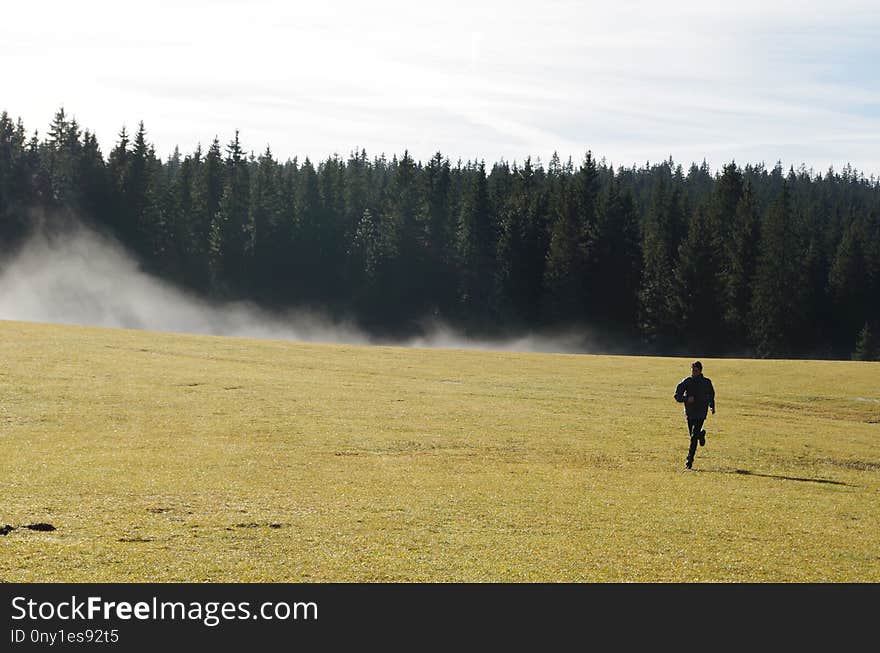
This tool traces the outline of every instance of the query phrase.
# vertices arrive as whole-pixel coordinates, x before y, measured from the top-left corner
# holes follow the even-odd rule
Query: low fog
[[[0,319],[171,332],[314,342],[393,345],[439,348],[500,350],[531,352],[585,353],[588,349],[585,333],[550,334],[528,334],[504,340],[483,340],[466,338],[440,323],[426,323],[421,337],[393,342],[372,337],[360,330],[351,322],[332,321],[319,313],[303,310],[273,313],[247,302],[215,303],[182,290],[141,270],[136,260],[118,243],[83,226],[77,226],[58,233],[40,231],[33,235],[14,256],[0,264]]]

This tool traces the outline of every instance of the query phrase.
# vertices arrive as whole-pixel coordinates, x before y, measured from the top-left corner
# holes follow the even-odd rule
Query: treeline
[[[728,164],[714,175],[706,163],[685,168],[671,160],[632,168],[616,167],[587,153],[583,160],[503,162],[451,162],[439,152],[424,164],[407,154],[369,158],[364,150],[318,162],[276,159],[268,147],[259,156],[246,152],[237,134],[224,146],[216,138],[206,149],[159,159],[141,123],[133,136],[123,128],[106,158],[95,136],[60,109],[42,140],[4,112],[0,118],[0,238],[7,256],[34,225],[48,216],[74,216],[109,231],[134,251],[149,271],[207,295],[226,298],[246,297],[276,308],[308,306],[355,318],[369,331],[387,334],[411,334],[424,317],[435,317],[472,334],[491,335],[537,329],[578,328],[629,344],[634,353],[878,359],[880,327],[880,183],[849,168],[817,174],[805,169]]]

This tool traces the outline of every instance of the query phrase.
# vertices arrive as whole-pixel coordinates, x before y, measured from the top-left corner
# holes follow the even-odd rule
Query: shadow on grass
[[[740,475],[756,476],[784,480],[827,484],[842,485],[846,486],[850,484],[845,482],[825,479],[808,478],[798,477],[793,477],[781,475],[765,474],[742,469],[736,469],[729,473],[734,473]]]

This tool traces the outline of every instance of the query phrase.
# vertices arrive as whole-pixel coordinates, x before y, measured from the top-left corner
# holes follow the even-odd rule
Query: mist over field
[[[79,224],[61,231],[39,230],[24,244],[15,256],[0,266],[0,319],[184,333],[349,344],[382,344],[436,348],[479,349],[534,352],[582,353],[586,350],[583,333],[527,334],[503,340],[469,339],[440,322],[425,322],[421,336],[402,341],[388,341],[367,334],[350,321],[334,321],[318,312],[303,309],[281,313],[271,312],[249,302],[212,302],[146,273],[120,243]]]

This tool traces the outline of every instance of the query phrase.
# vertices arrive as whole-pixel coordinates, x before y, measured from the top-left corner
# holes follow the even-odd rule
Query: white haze
[[[504,340],[486,340],[470,339],[439,323],[426,324],[423,336],[399,342],[382,341],[365,334],[352,323],[334,321],[314,311],[299,310],[277,315],[248,302],[215,303],[199,297],[145,273],[120,244],[85,227],[78,227],[57,233],[37,232],[0,271],[0,319],[48,323],[134,329],[165,332],[233,336],[298,341],[358,344],[390,344],[423,347],[576,353],[585,351],[585,335],[581,333],[545,335],[530,334]]]

